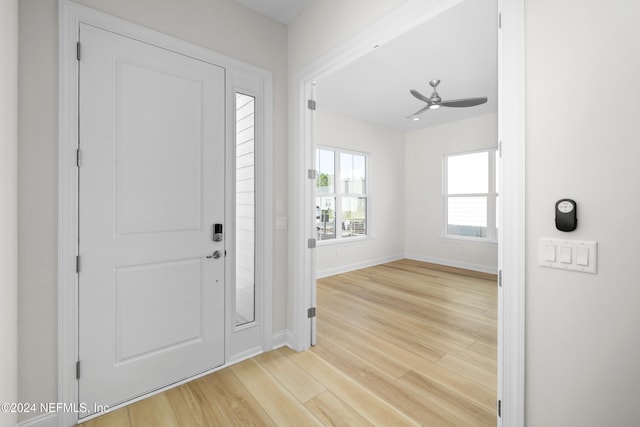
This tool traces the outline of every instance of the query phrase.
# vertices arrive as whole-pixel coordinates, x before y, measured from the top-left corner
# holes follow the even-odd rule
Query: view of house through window
[[[235,173],[236,177],[235,186],[235,226],[236,236],[235,249],[236,253],[235,262],[236,326],[255,321],[255,180],[255,98],[241,93],[236,93],[236,164]]]
[[[445,235],[452,237],[476,238],[491,241],[497,240],[497,226],[498,222],[497,209],[498,196],[497,192],[498,184],[498,177],[496,171],[497,149],[489,149],[460,154],[445,155],[444,162],[444,175]]]
[[[365,154],[321,147],[316,150],[316,168],[318,172],[316,183],[316,229],[319,240],[341,239],[367,235],[367,186],[366,175],[367,159]]]

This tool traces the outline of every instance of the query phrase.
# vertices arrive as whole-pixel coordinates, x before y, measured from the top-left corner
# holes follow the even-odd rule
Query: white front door
[[[82,56],[79,62],[79,136],[80,157],[79,178],[79,358],[80,362],[79,401],[92,409],[94,404],[112,406],[224,364],[224,242],[213,242],[213,224],[224,222],[225,68],[81,23],[80,36]],[[212,257],[215,250],[221,257]]]

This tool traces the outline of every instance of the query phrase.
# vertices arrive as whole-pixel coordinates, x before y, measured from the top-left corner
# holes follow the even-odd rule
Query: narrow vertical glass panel
[[[335,216],[336,208],[336,200],[334,196],[318,196],[316,199],[316,227],[317,235],[319,240],[327,240],[336,238]]]
[[[447,234],[452,235],[475,237],[487,237],[487,197],[448,197],[448,211]]]
[[[316,168],[318,172],[316,183],[316,190],[317,194],[330,194],[335,192],[335,154],[333,150],[320,149],[316,149]]]
[[[236,157],[235,172],[235,255],[236,326],[255,321],[255,179],[255,98],[241,93],[236,93],[236,140],[235,153]]]
[[[342,237],[367,236],[367,221],[366,217],[367,207],[367,197],[347,196],[343,196],[341,199],[342,223],[341,231]]]
[[[495,204],[496,218],[495,227],[496,225],[496,240],[499,232],[500,210],[499,198],[500,180],[500,167],[498,151],[496,149],[495,156],[494,168],[495,172],[495,184],[496,200]]]
[[[480,152],[476,153],[450,156],[447,159],[447,174],[448,194],[462,194],[487,193],[489,188],[488,176],[488,152]]]
[[[362,194],[366,193],[365,168],[365,157],[361,155],[345,153],[340,153],[340,178],[342,182],[342,192],[348,194]]]

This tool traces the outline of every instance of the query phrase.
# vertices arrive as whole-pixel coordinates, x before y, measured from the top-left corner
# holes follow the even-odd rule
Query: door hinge
[[[316,247],[316,239],[314,238],[309,238],[308,241],[308,248],[311,249],[317,248]]]
[[[308,309],[308,318],[315,318],[316,316],[316,307],[313,307]]]
[[[80,380],[80,362],[79,359],[76,363],[76,379]]]
[[[502,157],[502,140],[499,140],[498,145],[498,154],[501,159]]]
[[[308,169],[308,179],[317,179],[317,174],[318,176],[317,170],[313,169]]]
[[[80,257],[78,254],[76,257],[76,273],[79,273],[80,271]]]
[[[502,28],[501,19],[501,12],[499,12],[498,15],[498,28],[500,29]]]
[[[76,159],[77,167],[80,167],[81,161],[81,156],[79,147],[76,151]]]
[[[76,47],[76,55],[78,62],[81,58],[81,45],[79,41],[78,40]]]
[[[315,111],[317,106],[316,101],[311,99],[309,99],[307,103],[307,106],[309,110],[311,110]]]
[[[498,400],[497,403],[497,409],[498,417],[501,417],[501,400]]]
[[[499,270],[498,273],[498,283],[499,287],[502,287],[502,270]]]

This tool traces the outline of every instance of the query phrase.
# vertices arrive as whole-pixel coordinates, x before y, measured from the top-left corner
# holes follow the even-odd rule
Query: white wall
[[[21,0],[19,18],[20,27],[19,148],[19,331],[19,402],[57,402],[57,164],[58,2],[54,0]],[[286,27],[252,11],[233,0],[81,0],[77,2],[273,71],[274,81],[274,199],[287,200],[287,107],[286,102],[287,31]],[[272,250],[275,255],[273,272],[273,332],[278,333],[286,328],[287,232],[275,231]]]
[[[316,144],[363,152],[368,154],[369,167],[367,178],[369,182],[369,239],[348,243],[337,243],[329,241],[319,243],[316,252],[317,275],[321,277],[395,259],[401,258],[404,251],[404,196],[401,190],[404,186],[404,134],[400,132],[328,110],[322,108],[321,82],[319,88],[319,105],[314,123],[316,131],[315,137]]]
[[[19,278],[19,367],[18,374],[20,402],[37,402],[57,401],[57,181],[57,2],[20,0],[20,6],[19,117],[19,150],[18,154],[19,170],[18,204]],[[19,417],[25,420],[34,414],[24,414]]]
[[[0,68],[0,293],[0,367],[0,402],[18,402],[17,367],[17,261],[17,137],[18,117],[17,113],[18,99],[17,85],[18,81],[18,0],[0,1],[0,57],[2,61]],[[17,414],[0,412],[0,427],[7,427],[15,425]]]
[[[288,42],[288,55],[290,77],[294,77],[295,73],[312,63],[348,38],[403,2],[405,0],[317,0],[309,5],[289,27]]]
[[[640,14],[640,3],[635,0],[609,2],[601,0],[538,0],[525,2],[526,80],[526,409],[527,426],[638,426],[640,422],[640,277],[638,273],[640,200],[640,104],[637,99],[640,92],[640,28],[636,19]],[[539,237],[557,237],[599,241],[598,275],[593,275],[546,269],[537,266]],[[554,202],[563,197],[575,198],[578,205],[578,230],[569,234],[556,231],[553,220]]]
[[[473,243],[443,238],[443,159],[443,155],[497,146],[497,114],[491,114],[470,119],[408,132],[405,137],[405,251],[408,258],[494,273],[497,271],[497,245],[485,243]]]

